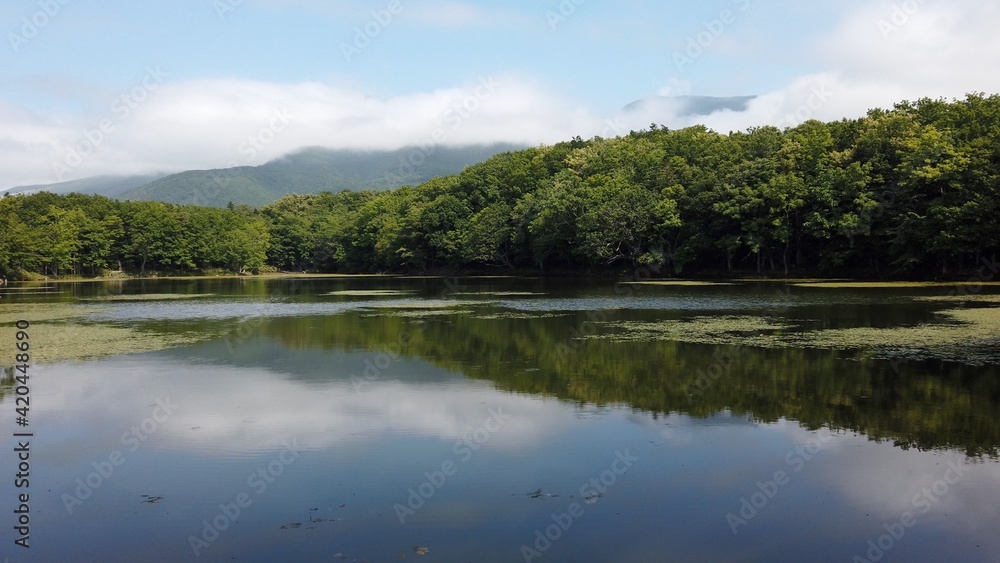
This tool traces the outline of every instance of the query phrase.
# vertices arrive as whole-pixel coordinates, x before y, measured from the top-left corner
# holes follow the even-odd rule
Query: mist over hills
[[[159,173],[157,174],[119,176],[103,175],[56,183],[19,186],[0,191],[11,194],[20,193],[24,194],[45,191],[58,194],[78,193],[92,195],[101,195],[112,198],[117,198],[130,191],[168,175],[168,173]]]
[[[704,96],[656,96],[635,101],[624,107],[622,111],[627,114],[639,113],[652,116],[675,117],[707,116],[719,111],[727,110],[739,112],[747,109],[748,105],[757,96],[738,96],[726,97]]]
[[[526,148],[520,145],[499,143],[464,147],[409,147],[391,151],[334,150],[316,147],[302,149],[261,165],[209,170],[193,170],[172,174],[159,174],[143,176],[101,176],[48,185],[19,186],[6,191],[13,193],[44,191],[59,193],[86,193],[124,200],[149,200],[170,203],[223,207],[231,203],[259,207],[277,200],[289,193],[305,194],[351,190],[383,190],[422,183],[435,177],[459,173],[467,166],[484,161],[497,154]]]
[[[527,148],[523,145],[497,143],[460,147],[431,146],[427,147],[407,147],[396,150],[359,150],[312,147],[304,148],[260,165],[131,176],[98,176],[54,184],[22,186],[5,190],[10,193],[27,193],[45,191],[62,194],[76,192],[126,200],[146,200],[220,207],[233,203],[259,207],[273,202],[290,193],[305,194],[351,190],[384,190],[423,183],[435,177],[458,173],[468,166],[482,162],[497,154]],[[755,96],[714,97],[710,96],[657,96],[634,101],[623,108],[620,114],[633,117],[640,116],[650,122],[670,124],[673,119],[712,115],[719,111],[744,111]]]

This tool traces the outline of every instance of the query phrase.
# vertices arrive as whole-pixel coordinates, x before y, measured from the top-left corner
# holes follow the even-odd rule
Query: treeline
[[[269,241],[269,227],[259,212],[248,207],[225,209],[174,205],[157,202],[119,202],[102,197],[73,194],[60,196],[45,192],[26,196],[11,196],[0,199],[0,275],[14,280],[33,274],[49,276],[72,275],[97,276],[112,270],[126,271],[143,275],[151,270],[184,273],[210,268],[218,268],[238,272],[257,270],[265,266]]]
[[[500,155],[457,174],[388,193],[290,196],[263,209],[272,230],[271,263],[283,269],[390,272],[496,266],[521,269],[566,270],[643,267],[668,273],[736,270],[915,276],[944,274],[971,267],[997,252],[1000,229],[1000,96],[971,95],[962,101],[923,100],[869,113],[865,118],[829,123],[811,121],[784,131],[769,126],[723,135],[699,126],[675,131],[655,126],[622,138],[581,140]]]
[[[81,197],[30,196],[0,205],[0,271],[92,271],[117,261],[138,271],[151,267],[181,270],[209,265],[254,271],[266,263],[280,269],[331,272],[400,272],[502,268],[515,270],[578,271],[643,267],[666,274],[736,271],[912,277],[949,274],[974,267],[997,252],[1000,229],[1000,97],[977,94],[953,102],[927,99],[897,104],[892,110],[873,110],[864,118],[828,123],[812,121],[784,130],[766,126],[724,135],[699,126],[675,131],[659,126],[618,138],[583,140],[501,154],[458,174],[391,191],[288,196],[257,211],[246,209],[214,211],[191,207],[160,206],[157,212],[138,204]],[[49,240],[72,240],[57,257],[45,249]],[[140,239],[153,231],[158,247],[147,249]],[[157,217],[148,228],[135,216]]]

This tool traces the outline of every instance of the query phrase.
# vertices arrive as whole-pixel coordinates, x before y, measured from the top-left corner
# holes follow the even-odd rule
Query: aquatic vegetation
[[[101,324],[57,322],[33,322],[30,331],[32,343],[31,356],[33,364],[45,364],[99,357],[156,351],[197,342],[206,338],[203,334],[192,333],[180,334],[166,334],[134,328]],[[11,327],[0,327],[0,338],[4,341],[13,341],[15,329]]]
[[[32,323],[81,317],[88,314],[107,311],[107,309],[72,305],[61,303],[27,303],[12,305],[0,305],[0,325],[11,324],[23,319]],[[11,327],[0,326],[0,330]]]
[[[659,280],[657,281],[647,281],[623,282],[622,285],[657,286],[695,287],[712,286],[730,286],[734,285],[733,283],[723,282],[698,281],[690,280]]]
[[[946,302],[955,302],[996,303],[1000,303],[1000,294],[967,294],[963,295],[926,296],[915,297],[919,301]]]
[[[790,340],[787,344],[833,349],[871,349],[876,357],[905,357],[909,359],[935,358],[975,363],[1000,362],[1000,308],[947,309],[939,313],[943,318],[941,323],[887,328],[857,327],[802,333],[799,338]]]
[[[452,309],[407,309],[394,311],[386,310],[381,310],[362,314],[361,317],[365,318],[386,317],[411,318],[421,318],[433,316],[439,316],[454,315],[460,313],[460,310]]]
[[[450,293],[451,296],[493,296],[497,297],[542,296],[548,295],[547,293],[537,292],[511,291],[480,291],[478,292],[460,292]]]
[[[551,312],[539,313],[533,313],[521,311],[503,311],[494,313],[478,315],[471,317],[480,320],[493,320],[506,319],[525,320],[538,319],[553,318],[569,316],[569,313],[555,313]]]
[[[121,294],[87,298],[81,298],[82,301],[147,301],[170,300],[178,300],[193,299],[209,297],[215,297],[217,294],[165,294]]]
[[[408,295],[415,292],[412,290],[392,290],[385,289],[381,290],[347,290],[335,291],[322,294],[322,295],[328,296],[368,297],[389,296],[397,296]]]
[[[97,357],[155,351],[196,342],[207,338],[212,335],[195,333],[165,333],[133,327],[86,322],[87,317],[93,314],[108,311],[104,308],[63,304],[22,304],[0,307],[0,342],[13,342],[16,330],[13,323],[22,319],[30,321],[31,349],[32,364],[43,364]]]
[[[366,309],[396,309],[400,310],[411,309],[440,309],[489,304],[491,302],[483,301],[443,300],[429,300],[418,300],[401,302],[395,301],[380,303],[375,303],[365,306]]]
[[[774,331],[792,328],[793,324],[766,317],[729,315],[727,316],[702,316],[685,319],[654,322],[618,321],[602,323],[606,327],[619,330],[615,332],[591,335],[588,337],[624,342],[630,341],[647,342],[662,340],[706,344],[738,344],[765,347],[774,347],[779,345],[779,341]]]
[[[867,350],[875,358],[944,359],[976,364],[1000,362],[1000,308],[981,308],[951,309],[939,312],[941,322],[885,328],[877,327],[856,327],[808,331],[801,328],[802,321],[749,316],[703,316],[686,319],[651,322],[624,321],[602,323],[612,331],[579,337],[623,342],[652,342],[660,340],[702,344],[749,346],[763,348],[812,348],[838,350]]]
[[[807,288],[842,289],[894,289],[917,288],[956,287],[976,286],[980,285],[987,286],[1000,286],[1000,282],[922,282],[910,281],[888,282],[867,282],[845,281],[825,281],[823,282],[803,282],[789,284],[794,287]]]

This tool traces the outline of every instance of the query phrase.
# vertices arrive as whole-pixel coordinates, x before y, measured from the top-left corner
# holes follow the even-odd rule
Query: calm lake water
[[[564,561],[569,562],[754,561],[1000,561],[1000,371],[992,347],[977,342],[978,354],[911,347],[760,346],[760,338],[791,339],[825,330],[908,327],[945,322],[939,313],[958,304],[924,299],[955,293],[955,287],[839,289],[760,283],[696,286],[625,286],[597,281],[524,279],[304,278],[288,279],[135,281],[51,285],[49,292],[8,290],[0,309],[13,303],[62,303],[89,313],[73,320],[33,322],[127,327],[146,332],[190,335],[196,343],[153,352],[50,363],[31,367],[30,550],[15,546],[15,390],[7,380],[0,415],[8,429],[2,447],[4,555],[11,561]],[[201,295],[191,299],[126,300],[122,295]]]

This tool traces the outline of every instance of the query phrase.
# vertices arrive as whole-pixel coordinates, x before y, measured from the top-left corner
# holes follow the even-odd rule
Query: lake
[[[931,284],[869,285],[768,282],[633,284],[581,279],[386,277],[287,277],[283,278],[155,280],[13,285],[0,289],[0,344],[5,368],[1,417],[9,430],[3,440],[4,555],[11,561],[584,561],[607,562],[712,561],[999,561],[1000,492],[1000,286]],[[29,389],[18,389],[16,321],[29,321]],[[27,426],[16,424],[17,395],[30,394]],[[30,483],[15,487],[20,454],[30,458]],[[26,515],[29,549],[16,545],[20,517]]]

